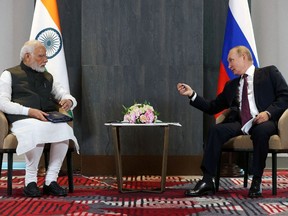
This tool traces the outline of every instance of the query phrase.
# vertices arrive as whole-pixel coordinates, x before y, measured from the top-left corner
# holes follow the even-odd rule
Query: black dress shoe
[[[66,196],[67,194],[67,190],[59,186],[59,185],[56,181],[52,181],[54,182],[51,182],[49,186],[48,186],[44,184],[43,189],[43,194],[57,196]]]
[[[211,195],[215,194],[215,182],[212,180],[211,182],[207,182],[203,180],[199,180],[201,181],[198,181],[194,188],[194,189],[187,190],[185,191],[185,195],[188,196],[196,197],[206,195]]]
[[[261,180],[262,179],[258,180],[260,179],[253,179],[251,185],[251,186],[249,190],[248,197],[253,198],[263,197],[262,196]]]
[[[37,182],[30,182],[26,187],[25,185],[23,192],[25,196],[30,197],[40,197],[42,195],[41,192],[38,187],[36,183]]]

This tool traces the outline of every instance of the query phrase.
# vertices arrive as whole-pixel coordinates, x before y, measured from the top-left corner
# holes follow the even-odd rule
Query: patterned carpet
[[[27,198],[22,195],[24,180],[23,171],[13,176],[13,194],[10,198],[6,196],[6,175],[4,171],[0,180],[0,216],[19,216],[53,215],[58,216],[63,215],[80,216],[105,215],[112,216],[116,215],[139,216],[150,215],[148,216],[191,215],[284,215],[288,215],[288,172],[280,171],[278,177],[278,196],[272,196],[270,171],[265,172],[265,176],[263,180],[263,198],[251,199],[247,197],[248,189],[243,188],[243,183],[242,178],[221,178],[220,187],[220,191],[214,196],[208,196],[196,198],[185,197],[183,194],[186,189],[192,188],[195,184],[197,177],[178,176],[167,176],[166,191],[160,194],[143,192],[131,193],[127,193],[123,194],[118,192],[117,185],[115,177],[89,177],[78,175],[74,175],[74,181],[75,191],[66,197],[62,197],[44,196],[40,198]],[[137,177],[129,177],[125,178],[125,187],[132,188],[158,187],[160,179],[158,176],[141,176]],[[68,185],[67,178],[63,176],[59,178],[59,184],[65,187]],[[39,177],[38,186],[43,185],[43,177]]]

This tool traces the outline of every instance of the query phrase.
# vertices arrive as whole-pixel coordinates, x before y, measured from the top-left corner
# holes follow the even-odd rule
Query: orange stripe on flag
[[[43,4],[47,9],[47,10],[49,13],[54,22],[57,26],[60,32],[61,32],[60,21],[58,12],[58,8],[56,0],[41,0]]]

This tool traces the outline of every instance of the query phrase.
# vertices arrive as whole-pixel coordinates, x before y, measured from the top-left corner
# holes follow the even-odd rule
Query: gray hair
[[[243,46],[235,46],[237,47],[233,47],[235,48],[237,53],[239,56],[243,54],[247,54],[246,55],[249,61],[253,62],[253,60],[252,55],[250,51],[247,47]]]
[[[44,46],[40,41],[36,40],[31,40],[26,42],[25,42],[22,48],[21,49],[20,54],[20,58],[21,62],[23,60],[26,53],[34,54],[33,53],[36,47],[40,46]]]

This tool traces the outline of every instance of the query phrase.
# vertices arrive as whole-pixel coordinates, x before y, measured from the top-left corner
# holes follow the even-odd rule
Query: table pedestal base
[[[114,146],[115,153],[116,171],[118,188],[119,192],[123,193],[136,192],[140,192],[138,191],[144,192],[161,193],[165,191],[166,178],[167,166],[168,145],[169,143],[169,126],[160,126],[164,128],[164,142],[162,160],[162,165],[161,180],[160,184],[161,184],[160,188],[150,189],[133,189],[123,188],[123,181],[122,164],[121,153],[120,142],[119,127],[117,126],[112,126],[112,134]]]

